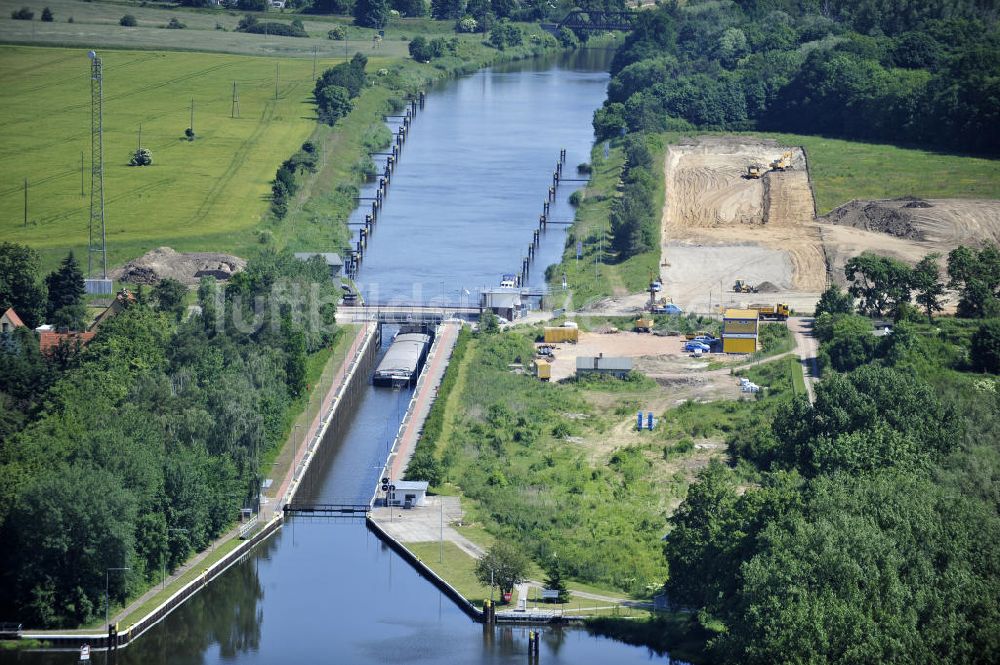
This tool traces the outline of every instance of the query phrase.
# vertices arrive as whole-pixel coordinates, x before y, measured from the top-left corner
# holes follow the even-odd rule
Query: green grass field
[[[104,66],[104,125],[105,189],[110,264],[114,265],[162,244],[179,250],[212,249],[240,252],[256,241],[252,232],[266,211],[271,179],[278,165],[313,132],[316,125],[310,100],[312,61],[227,55],[102,50]],[[0,233],[5,240],[28,243],[42,253],[44,263],[51,266],[69,247],[85,255],[89,214],[90,105],[88,60],[81,50],[0,46],[0,79],[5,87],[2,153],[9,164],[7,184],[0,190]],[[137,145],[140,123],[142,127],[142,145],[151,149],[155,162],[149,167],[128,167],[128,158]],[[193,98],[195,106],[195,142],[184,140]],[[240,118],[231,118],[233,81],[238,85]],[[28,179],[28,225],[24,225],[23,179]],[[84,193],[81,197],[81,152],[85,159]],[[320,60],[320,68],[337,62]],[[277,66],[278,100],[274,97]]]
[[[789,145],[802,145],[808,153],[810,172],[815,187],[817,208],[820,216],[853,199],[879,199],[912,196],[923,198],[963,198],[1000,199],[1000,160],[941,153],[927,150],[791,134],[753,134],[773,138]]]

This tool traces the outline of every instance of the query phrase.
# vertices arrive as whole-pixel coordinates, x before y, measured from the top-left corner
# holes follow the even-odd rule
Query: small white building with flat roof
[[[427,481],[411,481],[397,480],[391,485],[392,489],[387,493],[387,500],[389,504],[395,506],[410,507],[421,506],[425,505],[426,494],[429,484]]]

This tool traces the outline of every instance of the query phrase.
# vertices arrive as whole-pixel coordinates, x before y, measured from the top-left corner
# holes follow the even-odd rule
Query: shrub
[[[500,21],[494,25],[489,34],[488,43],[499,50],[504,50],[508,47],[521,45],[523,41],[523,37],[520,28],[512,24],[508,21]]]
[[[189,141],[193,141],[194,140],[196,136],[194,130],[190,127],[189,127],[185,129],[185,136]]]
[[[34,15],[33,11],[27,7],[22,7],[21,9],[13,11],[11,15],[14,20],[32,20]]]
[[[129,166],[144,166],[151,165],[153,162],[151,151],[147,148],[138,148],[132,155],[129,162]]]
[[[976,370],[1000,375],[1000,319],[991,319],[982,324],[972,339],[970,355],[973,366]]]
[[[188,26],[185,24],[175,17],[171,18],[166,27],[168,29],[184,29]]]
[[[593,169],[591,164],[587,162],[582,162],[577,167],[577,172],[580,174],[591,174]]]
[[[560,29],[559,33],[557,34],[557,38],[561,45],[566,48],[576,48],[580,43],[578,38],[572,30],[564,27]]]
[[[333,40],[340,41],[346,39],[346,29],[342,26],[335,26],[334,28],[328,31],[327,36],[328,40]]]
[[[465,16],[458,21],[455,28],[457,32],[468,33],[473,33],[477,31],[478,27],[478,22],[471,16]]]
[[[569,198],[569,204],[575,207],[579,206],[582,200],[582,195],[581,190],[577,190],[572,193]]]
[[[45,7],[42,12],[41,17],[41,21],[46,22],[54,22],[54,15],[52,11],[49,7]]]
[[[138,25],[137,20],[133,15],[127,14],[120,18],[119,23],[121,26],[128,27],[134,27]]]

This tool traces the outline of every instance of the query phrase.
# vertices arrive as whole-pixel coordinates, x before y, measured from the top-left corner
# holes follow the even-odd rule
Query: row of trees
[[[350,61],[339,64],[324,71],[315,84],[313,93],[317,106],[317,112],[320,120],[332,126],[341,118],[347,115],[353,107],[352,100],[358,96],[367,82],[365,71],[367,57],[357,52]]]
[[[994,100],[1000,92],[1000,42],[993,10],[968,1],[944,8],[942,2],[885,3],[872,1],[840,3],[750,2],[665,6],[640,23],[615,56],[607,102],[595,114],[594,125],[599,137],[611,137],[624,127],[634,131],[699,127],[741,129],[754,127],[887,141],[914,142],[988,153],[1000,150],[999,116]]]
[[[905,318],[912,309],[911,300],[915,301],[929,319],[943,308],[943,297],[947,288],[955,289],[959,293],[958,316],[965,318],[983,318],[1000,316],[1000,249],[995,245],[987,243],[979,250],[961,246],[951,251],[947,258],[947,273],[950,279],[947,284],[940,279],[940,254],[932,253],[912,267],[896,259],[866,252],[848,261],[845,266],[845,276],[851,284],[847,292],[857,300],[859,313],[871,316],[892,316],[897,320]],[[828,311],[836,303],[821,301],[817,312]]]
[[[612,246],[620,261],[653,249],[659,241],[659,219],[656,199],[658,174],[654,166],[654,154],[658,147],[652,143],[656,138],[646,134],[634,134],[625,137],[623,144],[625,162],[622,177],[622,196],[615,198],[612,203],[609,218],[612,237]]]
[[[301,173],[314,173],[317,168],[317,161],[316,148],[314,143],[307,141],[302,146],[293,156],[283,162],[279,167],[272,185],[271,209],[274,215],[279,219],[284,217],[287,211],[289,201],[299,189],[297,175]]]
[[[36,337],[23,328],[0,339],[0,527],[5,546],[0,554],[0,613],[31,625],[74,626],[102,613],[106,569],[123,566],[132,569],[109,579],[112,603],[126,600],[159,579],[161,568],[172,569],[232,524],[241,507],[254,505],[259,495],[261,459],[286,436],[293,402],[305,389],[306,356],[333,341],[336,293],[322,260],[297,261],[289,254],[264,252],[223,287],[207,277],[197,291],[202,314],[177,322],[184,298],[174,287],[156,289],[155,306],[144,297],[102,325],[96,337],[64,368],[39,354]]]

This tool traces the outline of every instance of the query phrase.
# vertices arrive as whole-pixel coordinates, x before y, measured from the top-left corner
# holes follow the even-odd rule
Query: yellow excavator
[[[751,284],[745,280],[737,279],[732,290],[737,293],[757,293],[758,290],[757,287]]]
[[[765,167],[761,164],[755,163],[747,166],[747,171],[745,177],[749,179],[759,179],[763,176],[765,172]]]
[[[770,165],[771,170],[780,171],[784,171],[792,168],[792,155],[791,151],[787,151],[782,154],[780,158],[773,160]]]

